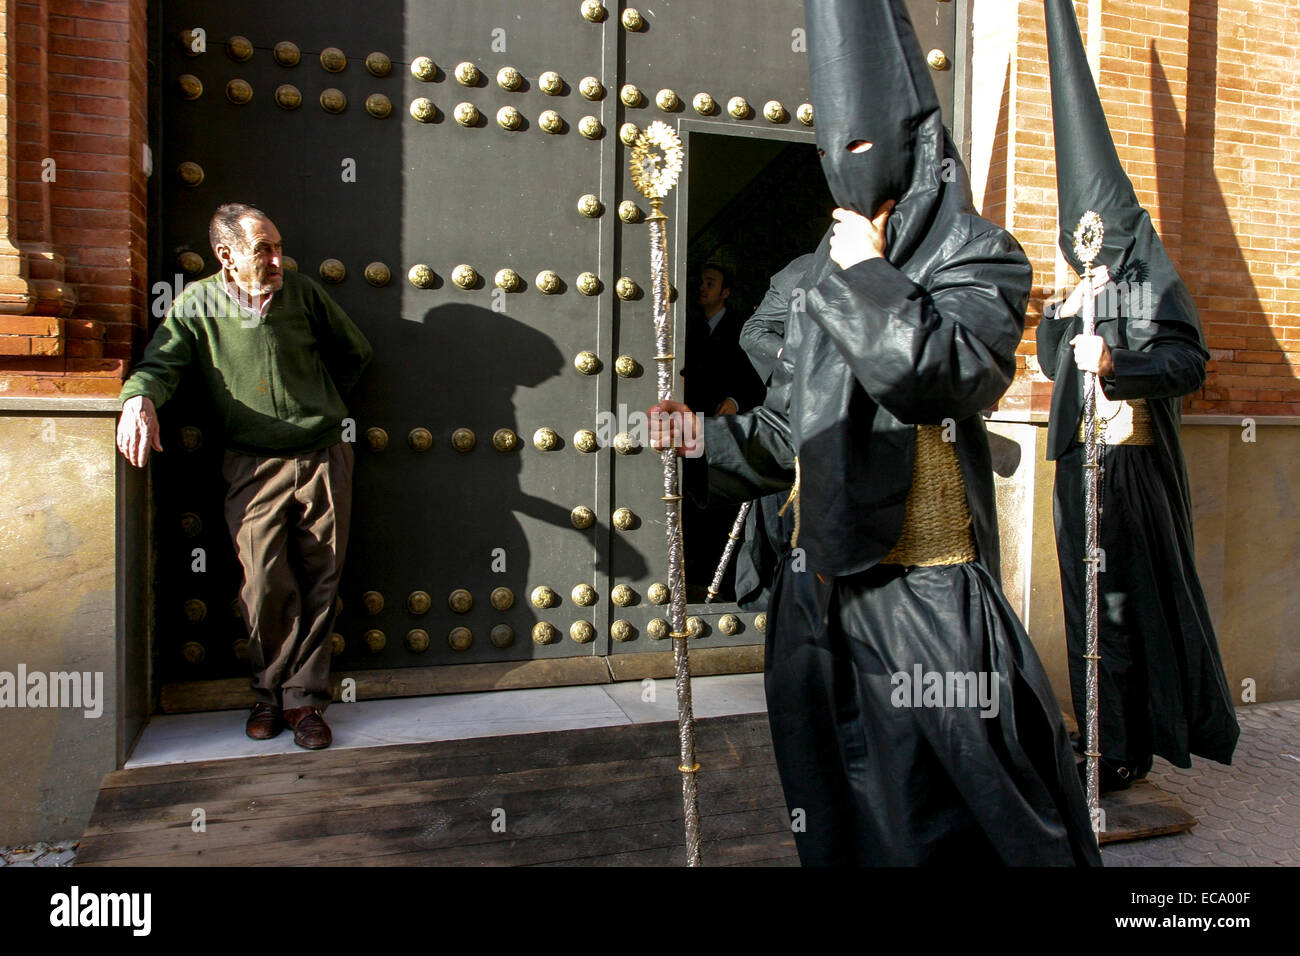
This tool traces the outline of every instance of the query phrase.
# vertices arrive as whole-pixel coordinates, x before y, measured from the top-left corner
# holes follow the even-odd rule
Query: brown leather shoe
[[[294,730],[294,740],[297,745],[309,749],[321,749],[329,747],[332,742],[332,735],[330,729],[323,719],[322,710],[314,707],[301,707],[284,710],[285,723]]]
[[[246,723],[246,733],[248,737],[258,740],[272,739],[278,735],[284,727],[283,712],[280,707],[263,702],[258,702],[253,705],[249,718]]]

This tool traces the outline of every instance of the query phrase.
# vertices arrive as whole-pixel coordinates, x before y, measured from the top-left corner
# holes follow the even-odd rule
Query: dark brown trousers
[[[341,442],[321,451],[286,457],[256,456],[226,450],[222,473],[229,485],[225,507],[226,519],[244,575],[239,601],[250,638],[248,650],[252,673],[252,687],[257,699],[287,709],[306,706],[325,708],[330,701],[331,626],[348,535],[352,486],[353,450],[349,443]]]

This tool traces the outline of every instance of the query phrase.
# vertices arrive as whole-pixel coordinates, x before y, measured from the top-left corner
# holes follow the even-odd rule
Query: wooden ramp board
[[[1184,832],[1192,828],[1197,822],[1173,797],[1144,778],[1137,781],[1128,789],[1103,795],[1099,801],[1104,814],[1104,828],[1099,837],[1099,842],[1103,844],[1141,839]]]
[[[110,866],[417,865],[683,865],[685,860],[676,723],[655,723],[569,731],[166,765],[108,773],[77,854],[77,865]],[[798,865],[772,751],[766,714],[753,714],[696,721],[704,865]]]
[[[1126,790],[1101,795],[1100,804],[1105,814],[1105,828],[1099,835],[1100,845],[1174,834],[1189,831],[1196,823],[1196,819],[1169,794],[1161,790],[1146,778],[1141,778]],[[1062,711],[1062,718],[1072,739],[1078,736],[1077,724],[1073,715]]]

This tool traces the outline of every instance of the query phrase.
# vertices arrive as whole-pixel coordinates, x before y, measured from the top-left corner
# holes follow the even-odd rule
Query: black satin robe
[[[1179,437],[1181,396],[1196,390],[1204,380],[1206,358],[1198,324],[1162,321],[1163,310],[1155,308],[1154,321],[1142,323],[1142,349],[1129,348],[1128,321],[1121,315],[1099,317],[1097,329],[1112,351],[1115,377],[1101,381],[1106,397],[1147,400],[1156,443],[1103,448],[1099,530],[1106,568],[1099,576],[1099,703],[1101,754],[1107,761],[1149,770],[1154,753],[1181,767],[1190,767],[1192,753],[1229,765],[1239,731],[1210,616],[1196,568],[1190,493]],[[1055,380],[1048,457],[1057,461],[1054,501],[1055,530],[1063,593],[1072,696],[1079,727],[1086,726],[1085,534],[1083,504],[1083,446],[1076,440],[1084,387],[1068,341],[1083,330],[1080,317],[1066,319],[1044,319],[1037,329],[1038,355],[1042,370]]]
[[[784,414],[788,410],[789,389],[793,379],[793,365],[784,351],[786,318],[789,307],[789,291],[804,275],[815,257],[807,254],[791,262],[771,280],[771,287],[762,302],[742,328],[739,342],[767,391],[768,400]],[[788,495],[782,492],[756,500],[748,516],[736,555],[736,594],[738,603],[744,610],[769,610],[777,568],[788,551],[793,527],[793,513],[788,509],[780,513]]]
[[[902,235],[919,236],[901,269],[879,258],[842,270],[829,259],[826,241],[802,269],[785,269],[769,293],[785,301],[785,346],[764,406],[748,414],[705,419],[705,457],[686,464],[687,491],[696,496],[737,502],[790,489],[798,453],[801,476],[800,547],[781,559],[769,620],[765,679],[775,752],[801,858],[806,865],[1067,865],[1100,863],[1059,708],[1032,645],[997,584],[998,547],[988,440],[980,411],[995,402],[1010,382],[1032,274],[1013,237],[970,212],[969,197],[956,187],[938,196],[944,228],[926,234],[901,202],[890,221],[890,249]],[[918,423],[951,425],[980,560],[970,565],[906,569],[878,564],[901,534]],[[922,671],[990,673],[999,687],[999,712],[986,719],[973,707],[894,707],[892,674]]]

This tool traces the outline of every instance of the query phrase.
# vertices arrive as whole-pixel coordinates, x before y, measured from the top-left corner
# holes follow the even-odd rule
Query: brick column
[[[138,328],[145,328],[146,199],[142,156],[147,137],[147,36],[145,0],[0,0],[5,20],[4,99],[9,133],[2,148],[4,204],[0,233],[0,393],[12,395],[115,395]]]
[[[25,314],[33,308],[33,297],[27,281],[25,258],[14,243],[17,207],[16,164],[9,153],[15,141],[17,119],[13,101],[14,85],[11,74],[15,19],[10,0],[0,0],[0,314],[11,313]]]

